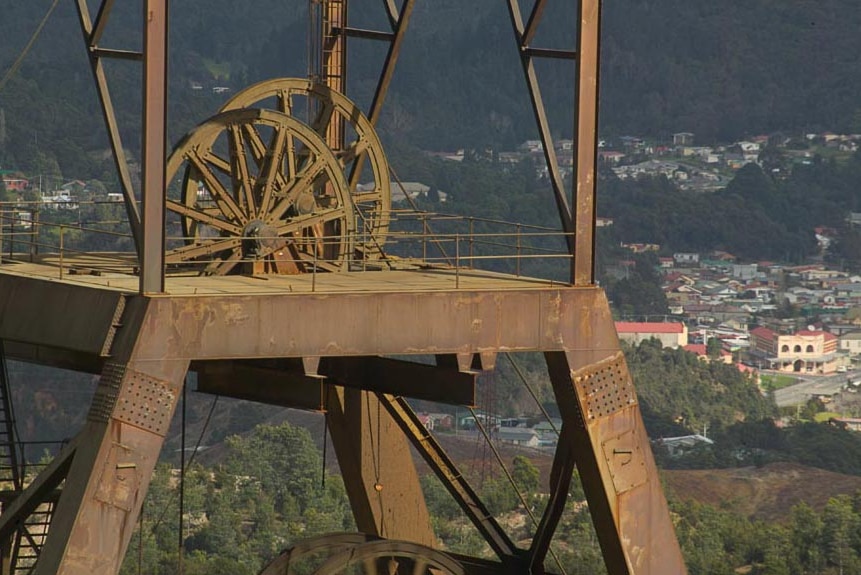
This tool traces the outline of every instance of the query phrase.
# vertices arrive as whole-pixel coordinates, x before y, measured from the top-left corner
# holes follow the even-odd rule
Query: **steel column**
[[[164,293],[166,169],[167,70],[168,18],[167,0],[144,0],[144,78],[142,144],[142,211],[143,235],[140,276],[140,293]]]
[[[621,351],[612,351],[612,344],[596,332],[589,343],[575,351],[545,353],[551,380],[562,417],[566,424],[566,434],[570,434],[570,453],[577,465],[609,575],[681,575],[687,573],[681,554],[629,373]]]
[[[492,549],[505,564],[514,564],[518,558],[518,549],[495,519],[454,463],[447,455],[431,433],[426,430],[404,399],[388,395],[380,395],[380,400],[423,459],[430,467]]]
[[[154,323],[149,312],[149,300],[142,298],[130,303],[123,318],[123,327],[112,345],[110,362],[105,365],[84,427],[74,440],[76,447],[45,546],[34,571],[34,575],[87,575],[118,572],[138,517],[159,453],[172,418],[188,367],[188,360],[182,357],[181,346],[171,348],[178,335],[172,325]],[[140,357],[141,343],[151,339],[160,340],[166,351],[157,362]]]
[[[578,12],[578,45],[576,65],[576,108],[575,123],[576,145],[574,204],[575,232],[573,283],[577,285],[590,285],[595,283],[594,266],[596,206],[598,122],[600,29],[601,0],[580,0]]]
[[[410,541],[432,547],[436,544],[431,522],[407,441],[390,415],[374,394],[356,389],[335,388],[329,395],[327,403],[327,422],[357,526],[362,532],[383,537]]]

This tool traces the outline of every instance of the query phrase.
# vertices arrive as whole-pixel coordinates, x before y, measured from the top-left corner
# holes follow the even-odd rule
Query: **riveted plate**
[[[176,394],[167,383],[150,377],[143,373],[127,370],[125,379],[122,386],[114,415],[116,419],[162,436],[166,434],[169,427]]]
[[[621,352],[607,359],[577,371],[571,375],[583,406],[586,418],[590,421],[609,416],[627,407],[637,403],[635,391],[623,356]]]

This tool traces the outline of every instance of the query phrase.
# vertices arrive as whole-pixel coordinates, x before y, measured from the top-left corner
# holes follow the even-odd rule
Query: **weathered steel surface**
[[[118,292],[94,289],[62,282],[50,282],[0,273],[0,339],[11,342],[20,342],[101,356],[112,334],[118,310],[124,305],[124,296]]]
[[[144,37],[143,47],[144,55],[143,68],[144,86],[142,123],[142,217],[143,235],[141,247],[140,293],[164,293],[166,168],[167,136],[167,74],[168,46],[168,0],[143,0]]]
[[[566,351],[545,353],[553,387],[570,442],[570,450],[580,475],[606,563],[610,575],[681,575],[686,571],[645,429],[628,369],[619,347],[608,305],[604,299],[589,317],[576,315],[571,319],[579,319],[577,330],[579,342],[566,342]]]
[[[86,423],[74,440],[76,448],[51,529],[35,571],[37,575],[58,573],[69,574],[116,573],[124,556],[165,435],[174,411],[188,365],[188,360],[168,350],[156,361],[139,356],[142,325],[149,326],[148,336],[164,339],[171,329],[169,324],[153,326],[145,298],[129,302],[122,319],[122,328],[113,342],[111,361],[105,364]]]
[[[579,21],[577,30],[578,46],[576,65],[576,102],[575,129],[577,148],[575,163],[574,215],[575,229],[573,283],[577,285],[592,285],[595,281],[594,259],[595,243],[595,196],[597,181],[598,108],[601,0],[580,0],[578,10]]]
[[[437,476],[470,520],[482,535],[498,557],[509,565],[517,559],[517,548],[469,484],[467,480],[435,439],[421,423],[405,400],[387,395],[381,395],[380,400],[406,437],[412,442],[413,446]]]
[[[389,414],[374,394],[356,389],[334,388],[335,393],[329,393],[327,400],[327,422],[355,520],[359,531],[383,537],[401,539],[432,547],[436,541],[407,440]]]

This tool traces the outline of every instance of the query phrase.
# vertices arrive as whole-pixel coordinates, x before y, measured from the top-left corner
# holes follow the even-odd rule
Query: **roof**
[[[801,330],[793,334],[797,336],[810,337],[823,336],[824,340],[827,341],[838,339],[835,335],[828,332],[817,330]]]
[[[684,332],[684,324],[675,322],[615,322],[617,333],[675,333],[680,334]]]
[[[689,344],[682,347],[686,351],[694,353],[698,355],[707,355],[707,348],[705,344]]]
[[[753,336],[760,337],[766,339],[772,339],[777,335],[774,331],[770,329],[765,327],[759,326],[750,331],[750,334]]]

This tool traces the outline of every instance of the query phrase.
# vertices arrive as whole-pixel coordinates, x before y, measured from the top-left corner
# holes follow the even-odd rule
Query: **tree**
[[[857,565],[858,557],[852,546],[859,524],[859,517],[853,513],[851,497],[844,495],[828,500],[823,513],[823,538],[824,548],[828,561],[838,567],[840,573],[846,572],[847,567]]]
[[[518,455],[513,460],[511,473],[514,481],[521,493],[526,495],[534,493],[538,491],[540,487],[540,472],[536,466],[526,457]]]
[[[713,337],[709,337],[707,343],[706,348],[706,352],[709,358],[715,359],[719,358],[722,350],[722,344],[720,339]]]
[[[253,477],[258,482],[262,491],[273,493],[276,509],[282,512],[292,506],[297,506],[300,511],[313,504],[319,494],[323,470],[321,457],[308,431],[285,422],[279,425],[259,425],[249,437],[233,436],[226,441],[230,451],[227,469],[236,475]]]

